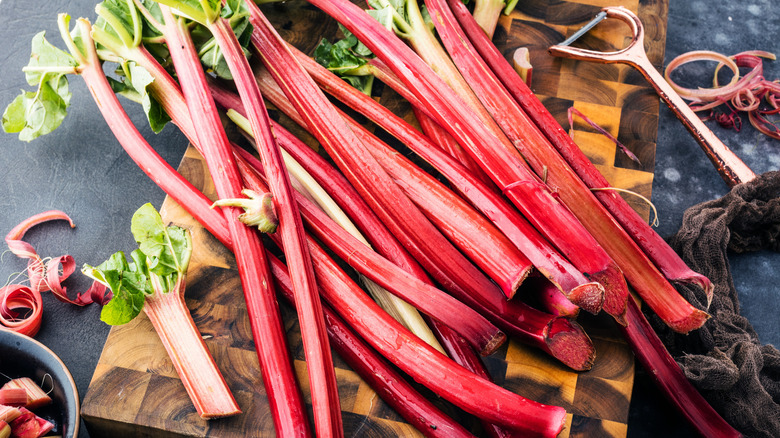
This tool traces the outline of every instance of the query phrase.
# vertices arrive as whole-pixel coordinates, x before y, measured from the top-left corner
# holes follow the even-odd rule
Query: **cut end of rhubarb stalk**
[[[703,275],[694,272],[690,275],[685,277],[669,278],[670,281],[681,284],[692,285],[701,288],[706,295],[707,301],[707,306],[708,310],[714,295],[714,286],[710,279]]]
[[[519,47],[513,54],[513,67],[525,84],[526,83],[530,88],[531,84],[533,67],[530,61],[530,54],[528,48],[524,47]]]
[[[591,340],[579,324],[566,318],[557,318],[550,323],[546,342],[552,355],[566,365],[577,371],[585,371],[591,369],[595,358],[595,349]]]
[[[598,282],[604,287],[605,293],[605,298],[603,306],[603,310],[612,316],[621,325],[626,326],[627,322],[626,317],[626,303],[628,296],[628,285],[619,268],[613,264],[605,270],[591,275],[590,279]]]
[[[494,352],[502,345],[507,341],[507,337],[502,331],[497,331],[496,334],[489,339],[482,348],[479,349],[481,356],[488,356]]]
[[[566,297],[574,304],[592,314],[596,314],[601,311],[605,301],[605,289],[600,283],[594,282],[577,285],[576,287],[565,293]]]
[[[710,317],[710,315],[703,311],[696,309],[683,319],[674,321],[667,321],[668,326],[677,333],[686,334],[701,327]]]
[[[508,299],[512,299],[525,281],[534,270],[530,264],[527,268],[519,271],[514,280],[509,283],[508,287],[501,287],[502,290],[507,298]]]

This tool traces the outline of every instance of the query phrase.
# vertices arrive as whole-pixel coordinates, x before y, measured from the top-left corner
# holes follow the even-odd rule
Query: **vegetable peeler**
[[[644,49],[644,29],[640,19],[626,7],[604,7],[596,17],[563,42],[550,47],[548,51],[552,56],[605,63],[620,63],[627,64],[637,69],[653,87],[659,95],[694,137],[729,187],[752,180],[757,175],[715,135],[672,88],[650,62]],[[632,32],[632,40],[624,49],[610,52],[603,52],[572,47],[571,44],[606,18],[617,19],[627,24]]]

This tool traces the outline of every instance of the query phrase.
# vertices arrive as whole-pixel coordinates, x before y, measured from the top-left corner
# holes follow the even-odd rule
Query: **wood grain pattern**
[[[166,220],[191,229],[196,247],[188,276],[187,303],[198,326],[244,413],[235,417],[207,422],[198,417],[148,320],[143,315],[129,325],[112,328],[81,409],[92,437],[176,437],[185,436],[252,437],[273,436],[273,425],[268,410],[239,281],[232,255],[173,201],[167,198],[161,210]],[[566,110],[573,105],[613,134],[640,158],[641,166],[625,157],[610,141],[577,121],[572,132],[576,141],[612,184],[650,197],[656,138],[658,99],[640,77],[626,67],[589,64],[551,58],[545,53],[548,46],[559,42],[593,17],[600,7],[615,4],[604,0],[525,0],[511,16],[502,17],[494,39],[508,59],[517,47],[529,47],[535,70],[533,88],[561,124],[567,128]],[[597,358],[591,372],[574,373],[543,354],[512,341],[484,360],[497,384],[538,401],[563,406],[569,411],[563,437],[625,437],[634,371],[633,356],[609,319],[584,315],[580,319],[596,345]],[[335,356],[346,436],[422,436],[380,400],[375,392]],[[310,53],[321,37],[333,38],[338,27],[311,6],[298,2],[263,7],[284,38]],[[638,13],[647,27],[646,47],[651,60],[661,65],[664,45],[667,1],[628,0],[621,3]],[[308,384],[298,326],[292,308],[282,305],[292,356],[308,403]],[[211,197],[215,193],[201,157],[190,147],[180,163],[179,171]],[[602,50],[613,50],[625,43],[625,30],[609,22],[590,32],[581,44]],[[479,435],[479,425],[471,418],[421,387],[438,405]],[[408,105],[380,86],[380,101],[411,120]],[[649,208],[629,196],[628,201],[647,217]]]

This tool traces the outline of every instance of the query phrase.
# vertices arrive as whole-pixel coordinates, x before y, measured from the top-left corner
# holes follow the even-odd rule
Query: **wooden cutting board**
[[[92,437],[131,437],[196,436],[241,437],[274,436],[239,281],[232,255],[168,197],[161,209],[166,220],[192,229],[195,250],[188,277],[187,301],[195,320],[244,413],[239,416],[207,422],[199,418],[149,322],[143,315],[126,326],[112,328],[82,406],[82,413]],[[624,66],[588,64],[548,57],[546,47],[559,42],[592,18],[602,6],[614,4],[597,0],[567,1],[525,0],[511,16],[502,18],[494,40],[509,58],[517,46],[529,47],[534,68],[533,89],[564,126],[568,126],[566,110],[573,105],[613,134],[640,158],[642,165],[630,161],[607,140],[583,125],[576,124],[574,134],[578,143],[613,185],[632,190],[649,198],[652,182],[659,100],[638,74]],[[575,373],[535,350],[512,341],[485,361],[497,384],[541,402],[563,406],[569,413],[563,436],[592,437],[598,436],[625,437],[634,373],[633,355],[609,319],[585,316],[580,320],[594,341],[598,356],[591,372]],[[384,403],[338,356],[336,362],[346,436],[420,436]],[[332,38],[338,30],[335,24],[310,6],[296,1],[263,8],[285,38],[309,54],[322,36]],[[623,5],[639,14],[647,29],[646,48],[652,61],[660,66],[663,58],[667,1],[623,1]],[[620,24],[605,22],[590,33],[582,42],[590,48],[613,50],[624,45],[626,30]],[[215,194],[203,160],[190,146],[178,170],[211,197]],[[282,305],[294,363],[306,393],[307,380],[298,327],[292,308]],[[426,392],[447,412],[478,433],[478,426],[468,415]],[[389,92],[381,92],[381,101],[404,115],[409,108]],[[647,218],[648,207],[637,203],[636,208]]]

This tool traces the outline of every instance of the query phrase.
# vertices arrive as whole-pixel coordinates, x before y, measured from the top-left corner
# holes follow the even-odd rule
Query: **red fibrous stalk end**
[[[685,318],[677,320],[665,320],[665,323],[673,330],[678,333],[686,334],[701,327],[710,317],[708,313],[694,308]]]
[[[548,331],[546,341],[551,354],[563,363],[575,370],[582,371],[591,369],[596,355],[595,349],[591,340],[579,324],[566,318],[556,318],[550,325]]]
[[[629,294],[627,284],[619,268],[613,264],[607,270],[590,275],[590,279],[598,282],[605,288],[605,297],[603,306],[603,310],[614,318],[620,324],[625,326],[627,322],[625,318],[626,310],[626,303]]]
[[[160,338],[199,415],[205,419],[225,417],[242,413],[215,363],[185,304],[183,294],[176,290],[168,293],[157,292],[147,297],[144,310]]]
[[[565,297],[574,305],[585,310],[590,313],[595,314],[604,308],[605,300],[604,286],[597,282],[592,282],[577,286],[566,293]]]

